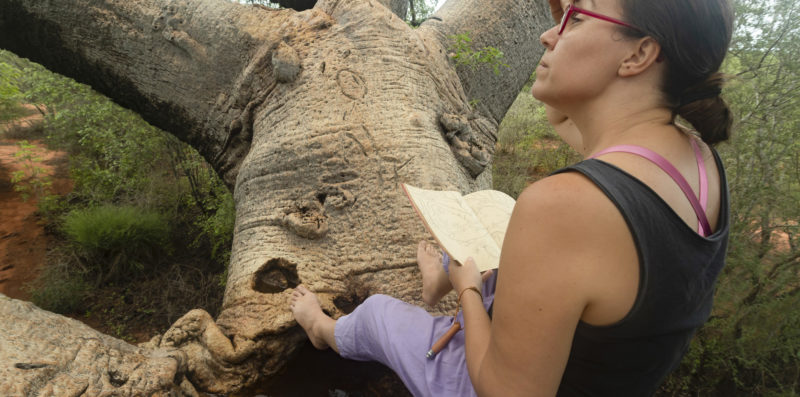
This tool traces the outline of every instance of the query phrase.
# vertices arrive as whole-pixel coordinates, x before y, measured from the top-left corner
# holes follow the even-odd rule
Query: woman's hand
[[[564,11],[562,7],[561,2],[557,0],[549,0],[549,3],[552,17],[553,17],[555,23],[559,23],[562,18]]]
[[[465,289],[471,287],[475,287],[480,291],[482,291],[482,283],[491,276],[492,270],[487,271],[482,274],[478,271],[477,265],[470,256],[463,265],[454,261],[449,268],[449,275],[450,281],[455,291],[459,293]]]

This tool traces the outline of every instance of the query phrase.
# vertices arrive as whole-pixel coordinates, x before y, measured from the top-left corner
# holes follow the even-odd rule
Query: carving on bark
[[[346,69],[338,71],[336,79],[342,94],[353,100],[359,100],[363,98],[367,95],[367,88],[363,79],[359,73]],[[346,53],[345,57],[350,54]]]

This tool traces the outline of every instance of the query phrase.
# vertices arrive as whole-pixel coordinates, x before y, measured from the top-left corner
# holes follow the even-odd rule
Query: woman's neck
[[[672,124],[672,116],[670,110],[664,107],[648,106],[631,102],[622,104],[610,105],[606,102],[594,106],[590,104],[582,109],[573,109],[569,115],[582,136],[582,147],[577,149],[585,157],[611,146],[625,144],[632,144],[645,145],[649,142],[655,143],[663,133],[674,133],[676,130]]]

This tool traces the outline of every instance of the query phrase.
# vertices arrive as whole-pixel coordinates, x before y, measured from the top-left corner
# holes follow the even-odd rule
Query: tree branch
[[[451,36],[459,34],[469,33],[473,41],[473,48],[494,47],[503,52],[503,62],[509,65],[510,69],[502,68],[500,75],[494,75],[490,68],[458,68],[457,73],[471,101],[477,101],[477,109],[499,123],[523,86],[534,70],[545,48],[540,44],[539,35],[548,27],[553,25],[549,6],[546,1],[526,0],[500,0],[492,1],[490,7],[484,0],[448,0],[432,18],[422,24],[420,31],[437,36],[445,48],[451,46]]]
[[[409,0],[378,0],[388,8],[396,15],[401,19],[405,19],[409,8]]]
[[[144,1],[111,0],[100,2],[85,0],[50,2],[31,0],[1,0],[0,5],[0,46],[42,64],[49,69],[87,84],[116,102],[140,114],[148,122],[173,134],[196,148],[232,188],[241,158],[249,146],[248,126],[241,123],[252,119],[246,113],[254,108],[250,104],[261,96],[273,77],[262,72],[269,68],[269,49],[281,38],[276,34],[281,23],[295,12],[288,10],[270,10],[218,0]]]

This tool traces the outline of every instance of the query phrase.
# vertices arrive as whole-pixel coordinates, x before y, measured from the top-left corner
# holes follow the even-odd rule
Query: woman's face
[[[559,25],[555,26],[542,34],[540,39],[546,50],[536,70],[536,78],[532,90],[533,96],[542,101],[556,107],[589,100],[601,94],[606,87],[618,77],[617,72],[623,60],[630,50],[631,40],[626,40],[615,24],[580,13],[573,13],[567,22],[562,34],[558,35]],[[565,9],[569,4],[613,18],[622,19],[618,0],[562,0],[561,5]]]

